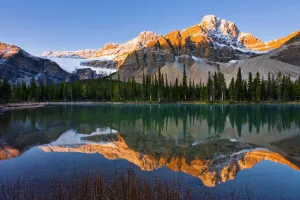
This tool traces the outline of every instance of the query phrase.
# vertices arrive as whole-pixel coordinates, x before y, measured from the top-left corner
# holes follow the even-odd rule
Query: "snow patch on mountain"
[[[196,63],[201,64],[205,64],[205,61],[203,59],[193,56],[192,57],[192,58]],[[178,59],[178,58],[177,57],[177,59]]]
[[[59,51],[55,52],[49,51],[48,50],[42,53],[41,56],[44,57],[54,57],[71,58],[85,58],[96,57],[97,50],[91,49],[84,49],[86,50],[69,51]]]
[[[109,75],[116,72],[118,70],[116,69],[112,69],[93,67],[87,66],[83,66],[81,63],[83,62],[95,60],[101,61],[112,60],[113,58],[113,56],[108,56],[104,57],[101,57],[93,59],[88,59],[74,58],[56,57],[49,57],[47,58],[57,63],[61,68],[67,72],[72,73],[76,71],[78,69],[84,69],[89,68],[96,72],[97,74],[108,75]]]
[[[95,142],[84,140],[87,138],[91,136],[104,135],[112,134],[116,134],[118,132],[115,130],[107,127],[105,128],[97,128],[96,131],[88,135],[86,134],[82,134],[78,133],[71,129],[62,134],[57,140],[49,144],[50,145],[58,146],[59,145],[70,146],[74,145],[87,144],[111,144],[111,142],[101,142],[103,141]]]

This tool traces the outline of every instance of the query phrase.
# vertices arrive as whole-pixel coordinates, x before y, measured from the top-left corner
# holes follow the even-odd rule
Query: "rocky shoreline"
[[[7,104],[4,104],[0,105],[0,114],[2,114],[10,110],[23,109],[29,108],[33,108],[42,107],[47,105],[47,103],[11,103]]]
[[[217,105],[218,104],[222,105],[239,104],[300,104],[300,102],[296,101],[290,102],[279,102],[275,101],[259,102],[251,102],[246,101],[240,102],[227,102],[229,101],[221,102],[203,102],[193,101],[187,102],[189,101],[169,102],[160,102],[152,101],[154,102],[142,101],[134,101],[130,102],[50,102],[44,103],[46,102],[28,103],[14,103],[4,104],[0,105],[0,114],[2,114],[10,110],[24,109],[31,108],[35,108],[47,106],[68,105],[93,105],[114,104],[164,104],[187,104],[200,105],[213,104]]]

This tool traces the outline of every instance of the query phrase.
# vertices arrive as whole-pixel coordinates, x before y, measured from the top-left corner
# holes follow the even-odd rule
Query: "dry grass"
[[[45,186],[40,186],[40,189],[35,189],[29,185],[26,184],[19,179],[14,181],[2,181],[0,184],[0,199],[3,200],[186,200],[197,199],[202,200],[207,199],[211,200],[220,199],[238,200],[239,199],[265,199],[263,198],[254,198],[252,193],[246,186],[246,197],[242,197],[237,193],[233,191],[225,195],[212,195],[208,189],[201,193],[192,193],[190,189],[183,187],[182,178],[178,177],[175,177],[170,180],[150,180],[145,178],[141,178],[135,173],[133,169],[127,169],[126,171],[117,173],[110,181],[105,180],[105,179],[101,173],[92,173],[88,172],[79,174],[75,171],[73,176],[68,178],[63,179],[53,178],[49,185]],[[283,199],[282,197],[277,199]]]
[[[168,200],[179,199],[184,199],[188,200],[191,199],[190,189],[183,190],[181,178],[175,178],[171,181],[163,180],[157,180],[151,181],[148,179],[139,177],[134,173],[133,169],[128,169],[124,172],[117,173],[110,181],[105,181],[105,180],[101,173],[92,173],[88,172],[79,174],[75,172],[73,177],[63,179],[53,178],[50,184],[45,188],[41,187],[39,192],[34,191],[32,187],[28,186],[19,179],[15,181],[2,181],[0,188],[0,200],[46,200],[50,199],[57,200],[119,200],[136,200],[140,199],[159,200],[164,199]]]

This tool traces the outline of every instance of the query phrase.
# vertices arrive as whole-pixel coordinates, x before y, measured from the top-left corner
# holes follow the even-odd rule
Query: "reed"
[[[250,190],[246,186],[246,196],[241,197],[239,194],[234,191],[227,194],[214,195],[207,189],[199,193],[193,192],[187,187],[183,187],[182,178],[174,176],[170,180],[152,179],[142,178],[131,168],[121,172],[116,172],[112,178],[108,180],[105,179],[102,173],[96,172],[95,173],[87,172],[77,173],[74,169],[74,173],[72,176],[62,179],[55,177],[46,185],[42,185],[37,188],[27,184],[19,179],[13,181],[9,180],[3,181],[0,184],[0,199],[3,200],[186,200],[197,199],[202,200],[207,199],[211,200],[220,199],[236,200],[241,199],[264,199],[263,197],[255,198]]]

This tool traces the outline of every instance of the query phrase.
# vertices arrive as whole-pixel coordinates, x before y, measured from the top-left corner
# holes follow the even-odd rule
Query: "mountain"
[[[256,38],[250,33],[245,33],[240,35],[239,40],[241,42],[245,45],[246,48],[251,50],[258,51],[266,51],[275,49],[280,47],[288,41],[300,33],[300,30],[299,30],[295,32],[288,35],[288,36],[274,40],[266,42],[262,42],[262,41]]]
[[[23,81],[29,83],[32,77],[38,82],[49,83],[49,82],[58,83],[65,81],[67,82],[79,79],[79,80],[94,79],[106,76],[107,73],[98,73],[97,70],[93,70],[87,66],[91,63],[87,62],[83,64],[86,65],[70,72],[67,71],[59,66],[62,64],[49,59],[34,56],[28,53],[19,47],[3,43],[0,43],[0,79],[4,79],[5,76],[11,83],[19,81]]]
[[[284,46],[280,47],[275,53],[276,54],[271,55],[271,58],[279,61],[300,67],[300,30],[296,35],[286,42]]]
[[[280,47],[262,55],[247,59],[236,61],[237,62],[227,64],[221,63],[220,64],[221,71],[227,69],[232,69],[227,71],[236,75],[238,68],[242,68],[242,77],[247,78],[249,72],[256,73],[257,71],[266,79],[269,73],[276,76],[280,72],[285,75],[290,75],[292,80],[294,80],[299,77],[300,73],[300,30],[298,33],[291,38]]]
[[[4,43],[0,43],[0,77],[2,80],[5,76],[9,80],[15,80],[19,79],[23,80],[30,79],[34,77],[36,81],[40,81],[47,82],[51,80],[53,82],[60,82],[65,80],[68,78],[69,74],[62,70],[59,65],[52,61],[48,59],[41,58],[33,56],[28,53],[20,48],[14,45],[9,45]]]
[[[21,81],[28,82],[33,76],[37,81],[58,83],[64,81],[95,79],[109,75],[119,70],[121,80],[127,80],[135,76],[137,82],[142,82],[143,74],[148,75],[155,75],[160,67],[163,74],[168,76],[168,81],[174,83],[176,79],[181,80],[182,78],[184,63],[186,66],[187,78],[194,80],[195,83],[206,82],[208,73],[209,72],[213,73],[219,71],[223,72],[227,83],[237,74],[238,68],[242,69],[243,78],[247,78],[249,72],[255,73],[258,71],[266,79],[269,72],[275,76],[281,71],[283,74],[288,75],[294,80],[300,75],[299,46],[299,38],[300,30],[280,39],[267,42],[262,41],[250,33],[246,33],[239,30],[235,23],[218,18],[212,15],[208,15],[203,17],[200,23],[180,31],[176,30],[164,35],[148,31],[140,33],[137,37],[122,44],[110,43],[97,50],[89,49],[85,50],[56,52],[46,51],[39,57],[33,56],[28,53],[17,46],[0,43],[0,79],[6,77],[10,82]],[[118,75],[114,74],[112,77],[116,79]]]
[[[277,49],[296,36],[300,31],[295,32],[285,37],[267,42],[264,42],[250,33],[246,33],[239,30],[235,23],[218,18],[213,15],[208,15],[203,17],[200,23],[180,31],[176,30],[169,33],[164,36],[153,32],[147,31],[141,33],[135,38],[123,44],[110,43],[98,50],[88,50],[57,52],[45,52],[41,55],[51,59],[67,58],[94,59],[104,60],[98,64],[96,68],[106,68],[112,65],[119,68],[119,72],[121,80],[130,78],[134,76],[138,82],[142,82],[142,74],[154,75],[161,66],[162,73],[167,75],[170,82],[174,83],[176,79],[182,80],[183,64],[186,64],[188,79],[193,79],[195,83],[206,82],[208,72],[222,71],[225,75],[227,82],[237,73],[237,66],[244,66],[243,62],[248,63],[247,66],[257,66],[248,68],[244,67],[246,76],[244,78],[248,77],[248,72],[256,73],[256,71],[260,71],[265,78],[269,71],[276,77],[279,67],[287,74],[292,75],[294,79],[299,75],[299,71],[293,64],[279,63],[274,60],[269,62],[263,60],[268,60],[268,56],[262,57],[264,54]],[[259,63],[252,57],[261,57],[257,59],[263,62]],[[274,68],[269,68],[269,65],[275,65]],[[268,62],[267,68],[263,63]],[[117,79],[117,74],[112,77]],[[93,67],[94,63],[90,62]]]

